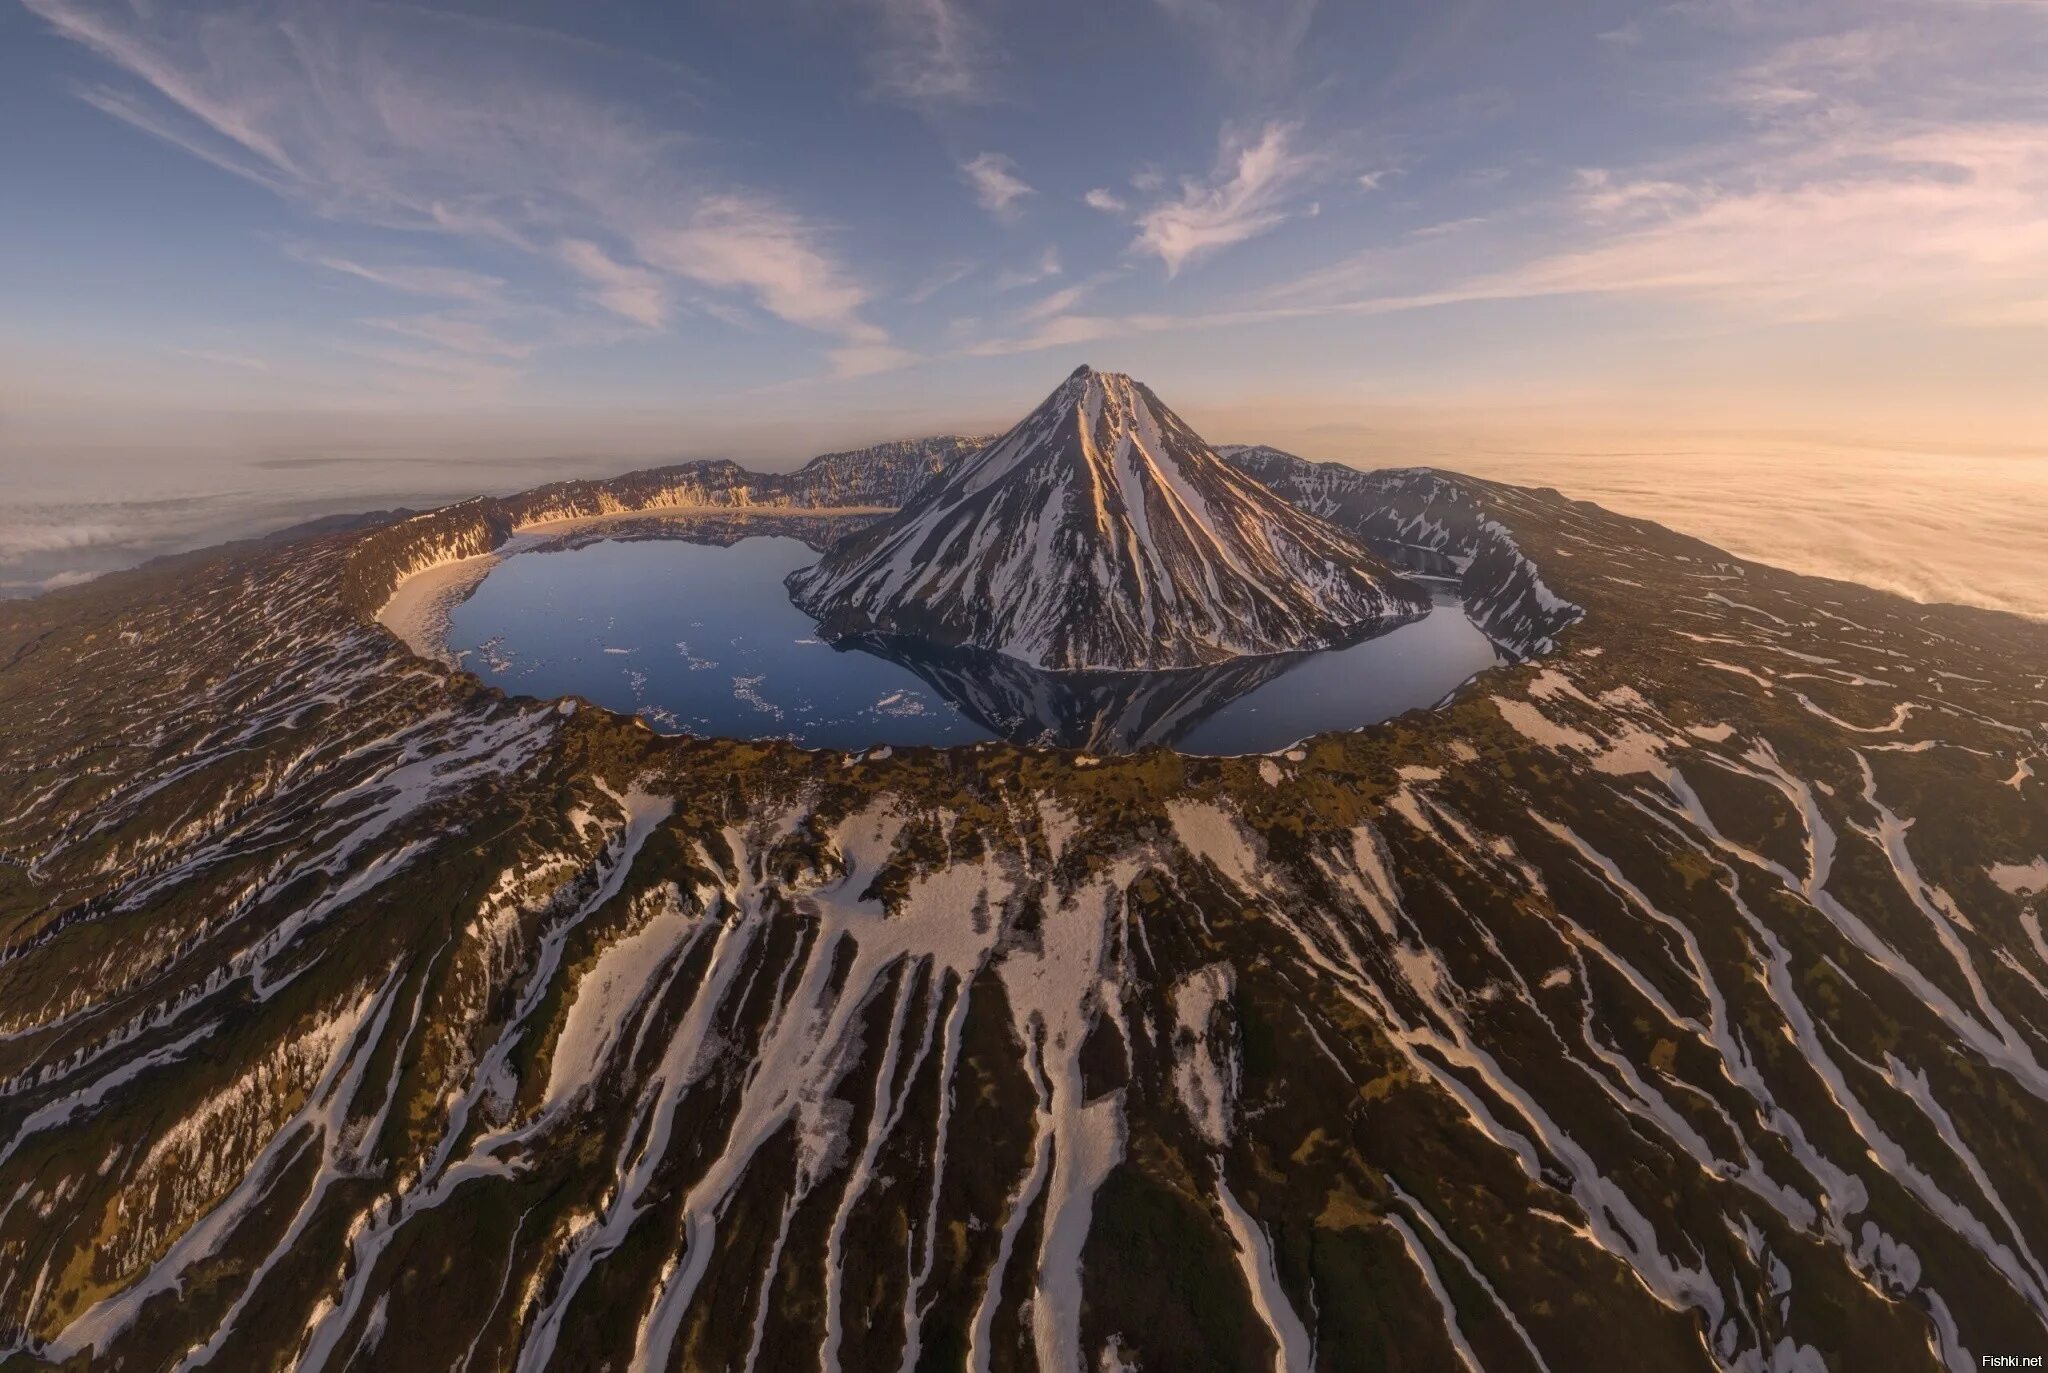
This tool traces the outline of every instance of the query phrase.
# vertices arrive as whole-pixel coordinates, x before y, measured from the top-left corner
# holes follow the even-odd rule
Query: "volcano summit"
[[[1429,599],[1345,532],[1292,505],[1232,467],[1142,383],[1082,366],[1009,433],[928,485],[897,515],[834,547],[821,562],[788,578],[792,598],[833,638],[870,635],[992,650],[1047,671],[1132,671],[1195,667],[1247,656],[1326,648],[1425,614]]]

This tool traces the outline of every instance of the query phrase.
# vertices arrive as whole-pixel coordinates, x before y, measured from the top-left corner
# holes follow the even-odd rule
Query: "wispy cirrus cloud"
[[[1942,0],[1897,0],[1884,6],[1734,7],[1706,13],[1721,35],[1737,41],[1727,67],[1700,70],[1672,98],[1703,110],[1734,109],[1747,126],[1633,166],[1587,167],[1546,211],[1571,243],[1450,288],[1471,295],[1607,294],[1683,298],[1760,321],[1809,321],[1894,313],[1961,328],[2010,317],[2009,302],[2048,295],[2048,102],[2033,65],[2011,58],[2048,41],[2048,7],[2007,3],[1959,5]],[[1673,34],[1644,25],[1640,45],[1651,50]]]
[[[1186,322],[1176,316],[1151,314],[1089,315],[1069,313],[1056,313],[1036,322],[1034,326],[1020,334],[982,339],[969,345],[967,351],[974,356],[992,357],[1069,347],[1105,339],[1127,337],[1158,332]]]
[[[848,345],[831,351],[832,375],[838,378],[859,378],[899,369],[919,360],[919,355],[911,350],[880,342]]]
[[[1488,221],[1485,216],[1465,216],[1449,220],[1433,222],[1409,230],[1410,237],[1421,239],[1439,238],[1460,234],[1484,224]]]
[[[1084,298],[1092,287],[1092,283],[1083,282],[1066,287],[1042,297],[1019,312],[1019,319],[1028,322],[1035,322],[1067,314]]]
[[[875,91],[886,98],[918,108],[988,103],[994,96],[995,47],[985,23],[966,0],[869,0],[869,9],[879,20],[867,61]]]
[[[1316,168],[1318,159],[1295,148],[1298,126],[1274,120],[1255,132],[1225,131],[1215,167],[1207,178],[1184,178],[1178,196],[1152,206],[1140,216],[1132,250],[1158,257],[1172,277],[1189,263],[1269,231],[1290,216],[1288,200]]]
[[[287,245],[288,256],[399,295],[440,303],[436,310],[401,314],[379,313],[358,318],[363,327],[468,357],[523,362],[548,349],[611,343],[661,327],[668,317],[668,281],[651,270],[618,263],[596,244],[567,238],[556,249],[563,263],[590,285],[580,297],[603,308],[602,314],[551,305],[511,286],[503,277],[461,268],[413,261],[371,260],[301,244]],[[345,349],[358,358],[381,362],[392,356],[378,347]],[[508,374],[499,369],[480,371],[467,364],[456,370],[484,382]],[[405,354],[404,365],[413,365],[417,354]]]
[[[919,281],[904,294],[903,299],[910,304],[920,305],[970,277],[979,269],[980,264],[971,261],[950,264],[931,273]]]
[[[1446,256],[1438,245],[1491,221],[1446,222],[1406,235],[1407,244],[1371,248],[1347,260],[1276,284],[1234,304],[1188,313],[1091,318],[1055,317],[1021,334],[984,341],[975,351],[998,354],[1035,350],[1085,338],[1124,337],[1174,330],[1233,328],[1314,317],[1383,315],[1448,306],[1572,296],[1684,300],[1759,324],[1844,320],[1890,314],[1957,328],[2040,328],[2048,312],[2048,123],[1962,126],[1838,148],[1826,168],[1748,167],[1740,185],[1581,171],[1569,193],[1539,211],[1567,246],[1524,253],[1522,261],[1476,274],[1461,269],[1470,251]]]
[[[760,190],[723,184],[692,170],[687,136],[651,126],[601,95],[601,55],[575,39],[428,11],[293,1],[208,7],[134,6],[119,0],[23,0],[51,29],[98,54],[127,78],[81,92],[104,112],[341,224],[424,231],[522,256],[535,272],[554,272],[563,298],[648,330],[670,324],[678,285],[726,294],[790,325],[869,347],[885,337],[862,313],[870,295],[833,251],[827,231]],[[385,266],[351,255],[329,254],[315,262],[406,294],[439,296],[481,308],[501,304],[502,282],[482,274],[432,265]],[[475,333],[472,319],[420,342],[442,346]],[[561,340],[604,333],[571,325]]]
[[[598,244],[583,238],[564,238],[556,247],[561,260],[591,286],[585,295],[611,313],[650,329],[660,329],[669,319],[669,287],[660,274],[649,268],[618,260]]]
[[[2031,72],[2000,55],[2048,38],[2048,8],[2005,4],[1959,7],[1934,0],[1897,0],[1882,24],[1862,25],[1854,7],[1800,29],[1774,8],[1714,7],[1712,21],[1738,36],[1716,64],[1695,58],[1660,74],[1674,105],[1696,109],[1712,135],[1666,147],[1634,164],[1584,167],[1511,194],[1493,191],[1489,211],[1387,227],[1353,257],[1281,279],[1238,300],[1183,314],[1090,319],[1056,316],[1022,333],[982,344],[991,353],[1054,346],[1075,335],[1225,327],[1329,315],[1379,315],[1445,306],[1578,295],[1689,304],[1749,326],[1886,317],[1946,328],[2038,329],[2048,295],[2048,101]],[[1174,266],[1265,231],[1290,213],[1290,144],[1271,127],[1221,160],[1216,174],[1145,215],[1136,248]],[[1655,50],[1660,31],[1645,23],[1629,54]],[[1472,187],[1460,184],[1454,204],[1469,206]]]
[[[446,314],[417,314],[413,315],[369,318],[362,322],[372,327],[416,342],[426,343],[459,354],[519,361],[532,355],[535,345],[507,337],[482,322]]]
[[[1036,191],[1018,175],[1015,162],[1006,155],[985,151],[961,164],[960,171],[970,187],[979,206],[998,220],[1007,222],[1015,219],[1020,212],[1020,202]]]
[[[1793,41],[1753,62],[1735,74],[1728,86],[1728,99],[1760,113],[1814,105],[1826,100],[1825,90],[1846,80],[1859,81],[1870,77],[1900,50],[1907,37],[1899,30],[1862,28]]]
[[[507,284],[503,278],[466,269],[434,264],[406,263],[368,263],[340,254],[295,245],[288,253],[299,260],[406,294],[468,302],[479,305],[494,305],[504,301]]]
[[[870,295],[822,246],[814,227],[770,198],[749,193],[725,193],[702,198],[684,222],[674,225],[635,223],[632,233],[643,258],[651,265],[715,288],[735,289],[751,295],[763,309],[785,321],[862,344],[884,341],[886,332],[860,317]]]
[[[1935,319],[2019,292],[2048,288],[2048,124],[2001,122],[1842,140],[1824,153],[1811,148],[1790,164],[1751,166],[1743,174],[1678,181],[1661,176],[1634,177],[1601,170],[1581,175],[1576,210],[1592,241],[1471,284],[1517,295],[1574,293],[1683,295],[1784,319],[1838,318],[1911,304]]]
[[[1057,247],[1048,246],[1029,267],[1009,269],[997,274],[993,284],[998,291],[1008,291],[1036,285],[1061,275],[1065,269]]]

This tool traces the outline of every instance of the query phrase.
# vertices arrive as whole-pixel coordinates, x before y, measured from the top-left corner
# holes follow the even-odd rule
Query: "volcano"
[[[898,514],[836,545],[821,562],[787,579],[792,598],[831,639],[877,635],[995,651],[1041,670],[1062,672],[1164,670],[1217,664],[1241,657],[1320,649],[1361,638],[1427,612],[1428,597],[1342,530],[1287,502],[1228,463],[1141,382],[1082,366],[1010,432],[922,488]]]

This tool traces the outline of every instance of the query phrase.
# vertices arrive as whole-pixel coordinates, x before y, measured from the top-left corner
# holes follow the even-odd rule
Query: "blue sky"
[[[1262,436],[1364,425],[1382,411],[1639,420],[1660,413],[1810,429],[1881,421],[2003,442],[2044,418],[2038,361],[2048,318],[2048,11],[2038,0],[1337,3],[1333,0],[810,0],[486,5],[0,0],[0,121],[29,135],[0,141],[0,405],[19,434],[132,416],[162,432],[246,414],[440,418],[456,425],[556,424],[602,448],[610,424],[687,425],[734,439],[804,420],[818,434],[1000,421],[1083,360],[1138,373],[1189,411]]]

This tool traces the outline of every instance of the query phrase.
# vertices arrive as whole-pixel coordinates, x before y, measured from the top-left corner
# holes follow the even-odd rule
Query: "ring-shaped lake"
[[[576,695],[669,732],[721,737],[788,739],[805,747],[857,750],[884,745],[957,745],[992,739],[1109,753],[1164,743],[1195,754],[1276,752],[1312,734],[1362,727],[1438,701],[1502,658],[1448,585],[1434,584],[1432,613],[1370,639],[1319,652],[1244,659],[1212,668],[1156,673],[1050,674],[1000,655],[881,641],[829,645],[788,598],[782,579],[820,555],[797,538],[762,532],[727,542],[694,542],[687,522],[670,522],[658,537],[568,539],[505,558],[449,616],[447,645],[466,669],[506,692],[543,698]]]

